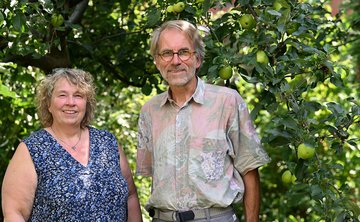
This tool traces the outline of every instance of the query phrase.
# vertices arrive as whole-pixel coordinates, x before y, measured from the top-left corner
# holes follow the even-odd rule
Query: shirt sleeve
[[[138,123],[138,144],[137,149],[136,170],[136,174],[138,175],[147,176],[151,176],[152,174],[152,156],[151,152],[152,148],[151,119],[143,112],[141,112],[140,115]]]
[[[235,99],[234,112],[231,116],[230,125],[228,133],[229,138],[233,147],[232,158],[233,156],[235,168],[241,175],[245,175],[247,172],[257,168],[269,162],[270,162],[270,158],[262,146],[258,135],[256,131],[253,123],[250,117],[248,109],[246,104],[240,95]]]

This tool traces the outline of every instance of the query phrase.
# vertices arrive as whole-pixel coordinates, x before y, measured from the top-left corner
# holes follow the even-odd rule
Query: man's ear
[[[201,66],[202,62],[202,58],[200,56],[196,56],[196,61],[197,59],[196,64],[196,69],[197,69]]]
[[[160,70],[156,61],[156,59],[154,59],[153,62],[158,70]]]

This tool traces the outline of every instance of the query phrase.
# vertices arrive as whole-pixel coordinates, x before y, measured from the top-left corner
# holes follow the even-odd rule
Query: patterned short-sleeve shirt
[[[270,158],[261,145],[260,141],[250,117],[246,104],[238,92],[230,88],[207,84],[205,84],[199,77],[197,87],[193,96],[181,108],[176,105],[167,92],[158,95],[149,100],[142,108],[139,120],[138,147],[137,156],[137,175],[152,176],[152,192],[146,207],[153,207],[161,209],[178,210],[199,209],[213,207],[226,207],[233,203],[241,200],[244,192],[244,184],[240,176],[269,162]]]

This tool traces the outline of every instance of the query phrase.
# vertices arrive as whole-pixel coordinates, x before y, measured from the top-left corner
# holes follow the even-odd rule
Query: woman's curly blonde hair
[[[46,76],[40,83],[37,90],[36,100],[37,104],[37,111],[41,122],[44,127],[50,127],[53,123],[53,117],[49,110],[49,108],[55,84],[59,79],[64,78],[71,83],[77,86],[80,92],[84,94],[87,100],[86,111],[83,119],[81,122],[81,127],[83,128],[89,125],[93,118],[96,106],[96,100],[95,87],[93,83],[93,79],[92,75],[88,72],[79,69],[63,68],[54,69],[52,73]]]

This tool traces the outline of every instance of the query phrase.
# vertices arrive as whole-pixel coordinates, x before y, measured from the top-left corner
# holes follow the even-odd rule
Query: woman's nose
[[[67,100],[67,104],[74,104],[75,102],[75,98],[72,96],[68,96],[66,102]]]

